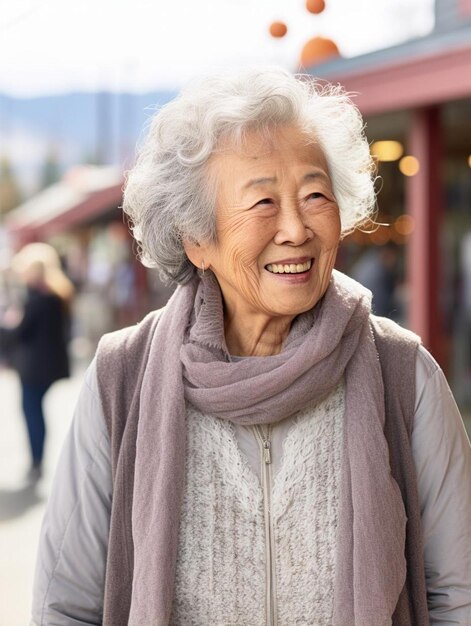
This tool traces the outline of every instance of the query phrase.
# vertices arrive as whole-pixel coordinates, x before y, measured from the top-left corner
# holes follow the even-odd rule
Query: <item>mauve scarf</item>
[[[334,271],[328,290],[313,311],[301,315],[294,321],[282,352],[275,356],[231,362],[225,345],[222,297],[216,280],[212,274],[177,289],[162,314],[151,342],[148,364],[142,384],[137,441],[132,517],[134,550],[134,572],[129,626],[167,625],[170,621],[174,590],[180,514],[184,485],[186,430],[186,402],[190,402],[201,411],[240,424],[277,422],[325,396],[344,375],[346,384],[343,455],[334,593],[334,626],[379,626],[389,624],[406,578],[406,563],[404,554],[406,517],[399,489],[391,474],[388,447],[384,434],[384,391],[379,361],[370,324],[371,294],[352,279]]]

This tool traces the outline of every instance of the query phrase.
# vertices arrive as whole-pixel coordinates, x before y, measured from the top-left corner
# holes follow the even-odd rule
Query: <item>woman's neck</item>
[[[275,355],[281,352],[283,344],[289,333],[294,316],[270,318],[259,314],[247,315],[231,315],[226,311],[225,320],[225,339],[229,353],[235,356],[268,356]]]

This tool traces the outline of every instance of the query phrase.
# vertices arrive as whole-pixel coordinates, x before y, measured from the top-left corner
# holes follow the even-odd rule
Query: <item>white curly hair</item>
[[[240,146],[246,132],[255,128],[269,134],[271,129],[284,125],[297,125],[320,145],[326,157],[335,197],[339,208],[343,236],[371,217],[375,210],[374,166],[365,134],[361,114],[341,86],[319,83],[307,75],[293,75],[283,69],[260,67],[229,74],[219,74],[193,82],[173,100],[161,108],[152,119],[149,131],[140,149],[135,166],[128,172],[122,208],[129,217],[134,237],[138,243],[142,262],[149,267],[157,267],[164,279],[182,284],[190,280],[196,270],[185,254],[182,241],[186,238],[196,241],[215,241],[215,202],[216,192],[207,175],[207,163],[224,137]]]

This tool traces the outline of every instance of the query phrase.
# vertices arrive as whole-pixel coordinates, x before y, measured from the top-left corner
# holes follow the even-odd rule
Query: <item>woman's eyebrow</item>
[[[320,170],[314,170],[316,171],[307,172],[309,173],[305,174],[302,180],[305,182],[312,180],[320,179],[325,182],[328,183],[330,182],[328,177],[324,171]]]
[[[244,185],[242,189],[247,189],[253,186],[269,183],[276,183],[278,178],[274,177],[263,177],[261,178],[253,179],[249,181]]]
[[[278,181],[277,177],[259,177],[261,178],[252,179],[248,181],[244,186],[243,184],[242,191],[252,187],[269,183],[275,183]],[[329,179],[327,175],[321,170],[314,170],[309,172],[303,176],[302,182],[306,182],[312,180],[320,179],[329,184]]]

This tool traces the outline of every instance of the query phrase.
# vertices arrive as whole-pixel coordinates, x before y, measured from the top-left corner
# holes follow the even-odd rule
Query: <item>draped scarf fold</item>
[[[359,284],[335,270],[326,293],[314,309],[296,317],[281,354],[232,362],[224,340],[224,320],[222,296],[215,277],[211,274],[178,288],[163,311],[151,342],[148,362],[141,389],[132,514],[134,550],[134,572],[129,626],[169,625],[174,592],[180,512],[184,488],[186,429],[186,402],[191,403],[204,413],[242,425],[278,422],[324,397],[344,377],[346,386],[339,516],[334,591],[333,626],[380,626],[389,624],[406,578],[406,562],[404,554],[406,516],[399,488],[391,474],[388,445],[384,433],[385,414],[383,381],[369,317],[371,312],[371,293]]]

